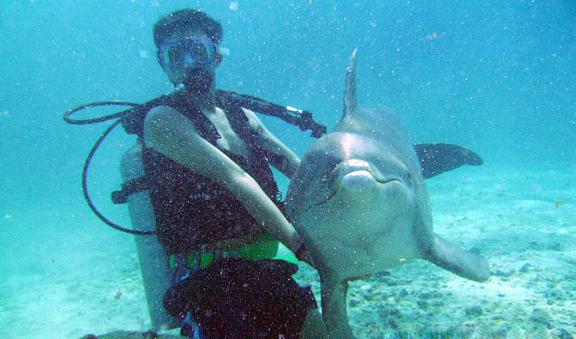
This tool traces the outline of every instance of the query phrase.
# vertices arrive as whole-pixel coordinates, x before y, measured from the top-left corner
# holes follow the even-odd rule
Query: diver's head
[[[221,24],[199,10],[185,9],[170,14],[160,19],[154,26],[154,39],[158,52],[158,59],[163,69],[172,83],[176,86],[183,84],[187,89],[201,94],[206,93],[215,87],[215,69],[222,60],[222,56],[219,52],[218,47],[222,39],[222,29]]]

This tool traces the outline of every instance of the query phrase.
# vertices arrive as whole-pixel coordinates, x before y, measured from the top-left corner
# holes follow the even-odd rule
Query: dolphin
[[[423,176],[422,161],[400,123],[387,111],[361,109],[358,105],[356,93],[356,50],[353,51],[347,71],[344,98],[344,114],[334,130],[321,138],[307,151],[298,170],[290,184],[287,196],[287,215],[303,239],[321,279],[323,318],[330,336],[334,338],[353,338],[347,317],[346,300],[348,281],[363,278],[415,259],[424,259],[465,278],[479,282],[487,280],[490,274],[488,262],[479,255],[466,251],[452,244],[433,232],[430,202]],[[441,170],[451,169],[452,165],[438,165]]]

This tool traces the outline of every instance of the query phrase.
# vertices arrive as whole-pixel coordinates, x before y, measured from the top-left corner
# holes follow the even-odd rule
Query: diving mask
[[[162,64],[171,67],[189,67],[195,65],[210,65],[216,63],[218,54],[217,47],[210,38],[204,38],[202,39],[186,39],[170,42],[166,42],[159,47],[159,57]]]

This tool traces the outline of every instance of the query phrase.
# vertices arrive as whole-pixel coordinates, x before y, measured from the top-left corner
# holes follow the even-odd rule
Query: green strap
[[[293,254],[284,253],[278,254],[279,242],[271,236],[267,235],[256,242],[251,244],[239,247],[234,250],[236,252],[243,258],[251,260],[273,259],[278,260],[282,260],[296,264],[298,263],[298,259]],[[211,265],[214,259],[213,253],[209,252],[202,254],[200,261],[200,268],[205,268]],[[196,256],[194,252],[189,252],[186,257],[186,263],[188,267],[196,267]],[[175,262],[175,255],[170,256],[170,264],[171,268],[174,268]]]

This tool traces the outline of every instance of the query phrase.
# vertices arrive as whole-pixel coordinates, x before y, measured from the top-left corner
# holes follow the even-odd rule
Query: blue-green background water
[[[574,162],[576,134],[576,4],[572,1],[337,1],[262,1],[253,2],[203,1],[3,1],[0,5],[1,51],[1,137],[3,205],[17,201],[22,204],[45,203],[55,197],[69,197],[78,195],[78,174],[83,157],[101,128],[69,126],[62,123],[61,112],[75,105],[95,100],[118,99],[143,101],[171,90],[156,62],[150,28],[161,15],[186,6],[201,7],[221,21],[225,30],[224,46],[231,50],[219,70],[219,86],[312,110],[321,121],[333,127],[340,115],[343,73],[351,50],[357,46],[360,54],[360,97],[365,106],[386,105],[401,116],[416,141],[446,141],[464,144],[480,152],[488,162],[529,166],[544,162],[563,163]],[[268,124],[301,153],[307,142],[297,130],[287,128],[280,122],[272,121]],[[111,156],[105,159],[115,166],[115,159]]]
[[[330,127],[335,125],[341,114],[344,69],[352,49],[358,47],[360,101],[363,106],[387,106],[401,118],[416,142],[447,142],[465,145],[481,154],[489,166],[514,168],[563,167],[576,163],[576,2],[568,0],[532,1],[204,1],[26,1],[3,0],[0,7],[0,268],[13,275],[25,270],[44,270],[71,264],[50,259],[50,253],[78,246],[96,247],[100,234],[115,234],[103,228],[93,229],[98,223],[83,203],[80,188],[80,173],[85,156],[104,126],[69,126],[62,121],[62,112],[76,105],[97,100],[120,99],[143,102],[172,90],[156,62],[151,32],[152,25],[162,15],[184,7],[201,7],[224,25],[224,46],[230,50],[218,71],[218,87],[259,96],[280,103],[308,109]],[[90,185],[101,208],[121,222],[128,223],[126,209],[108,204],[108,193],[119,185],[119,157],[135,141],[118,130],[111,136],[95,160]],[[313,139],[282,122],[264,118],[270,129],[301,155]],[[94,234],[94,243],[69,243],[68,233]],[[0,296],[10,298],[5,289]]]

